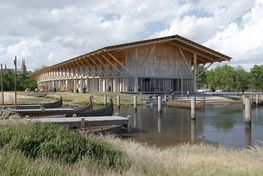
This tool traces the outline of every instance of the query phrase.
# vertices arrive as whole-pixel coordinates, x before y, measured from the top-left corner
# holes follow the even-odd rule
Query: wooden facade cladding
[[[138,77],[155,78],[169,78],[180,79],[182,74],[186,79],[192,79],[192,74],[191,69],[189,69],[187,65],[191,65],[192,60],[192,56],[188,53],[184,53],[186,60],[185,62],[178,48],[171,46],[167,44],[155,44],[157,45],[143,46],[144,47],[130,49],[126,51],[126,64],[128,69],[132,72]]]

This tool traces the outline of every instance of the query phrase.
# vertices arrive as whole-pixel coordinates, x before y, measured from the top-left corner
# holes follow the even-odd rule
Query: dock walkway
[[[49,123],[63,125],[67,126],[70,128],[80,128],[83,120],[85,123],[85,127],[111,125],[120,125],[127,126],[128,124],[129,119],[124,117],[118,116],[98,116],[94,117],[55,117],[47,118],[43,117],[39,118],[28,118],[26,119],[32,122]]]

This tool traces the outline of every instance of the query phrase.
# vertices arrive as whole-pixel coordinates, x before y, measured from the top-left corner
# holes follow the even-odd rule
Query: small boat
[[[58,115],[64,117],[61,115],[64,115],[66,117],[73,117],[74,115],[79,117],[98,116],[110,116],[113,114],[114,108],[113,102],[111,98],[110,101],[111,103],[105,107],[99,109],[93,110],[93,107],[92,98],[90,98],[90,103],[86,105],[81,107],[69,108],[50,108],[44,109],[46,108],[40,109],[16,109],[12,111],[15,112],[21,115],[22,116],[27,116],[31,117],[40,116],[51,116]]]
[[[61,107],[63,103],[62,97],[60,95],[60,99],[56,101],[48,103],[44,103],[42,106],[44,107],[42,108],[54,108]]]
[[[52,102],[40,104],[16,104],[18,105],[11,104],[1,105],[0,107],[5,108],[21,109],[34,109],[49,108],[58,108],[62,106],[63,102],[61,95],[59,99],[60,100],[56,100]]]
[[[37,93],[33,92],[30,92],[25,95],[27,96],[40,97],[45,97],[47,94],[48,93],[42,92]]]
[[[99,135],[103,134],[101,135],[112,134],[119,134],[123,133],[124,129],[123,130],[123,125],[108,125],[104,126],[101,126],[87,127],[83,129],[84,128],[80,129],[82,128],[73,129],[74,131],[79,133],[83,135],[93,134],[95,135]]]
[[[92,98],[90,98],[90,102],[86,105],[82,107],[78,108],[44,108],[44,106],[41,107],[43,108],[35,109],[11,109],[11,111],[17,113],[22,116],[30,116],[28,117],[37,116],[47,116],[60,115],[64,115],[68,117],[71,116],[71,117],[75,114],[77,115],[83,112],[92,110],[93,108]]]
[[[75,108],[76,112],[77,112],[76,115],[80,117],[83,116],[81,117],[96,116],[112,116],[113,114],[114,108],[113,101],[110,97],[110,104],[102,108],[94,110],[88,110],[82,107],[78,108]]]
[[[170,100],[168,97],[166,103],[168,107],[183,108],[187,109],[191,109],[191,101],[187,100]],[[201,101],[196,101],[195,109],[203,111],[205,107],[205,100]]]

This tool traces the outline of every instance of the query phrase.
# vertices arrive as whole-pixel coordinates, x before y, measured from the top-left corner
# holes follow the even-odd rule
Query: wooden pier
[[[114,125],[122,125],[127,127],[129,119],[124,117],[118,116],[98,116],[96,117],[55,117],[47,118],[43,117],[39,118],[28,118],[27,120],[31,121],[32,122],[49,123],[63,125],[68,127],[69,128],[81,128],[81,125],[83,128],[83,124],[85,127],[99,126]]]

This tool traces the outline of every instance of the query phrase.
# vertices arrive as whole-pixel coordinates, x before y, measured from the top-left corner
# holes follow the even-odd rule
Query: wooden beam
[[[114,68],[121,74],[123,73],[116,67],[115,66],[112,62],[110,62],[108,58],[102,54],[99,55],[101,56]]]
[[[96,77],[98,75],[97,70],[96,64],[94,64],[88,56],[85,56],[83,61],[87,62],[89,66],[89,69],[92,70],[93,74],[93,77]]]
[[[87,75],[90,76],[92,75],[90,69],[89,70],[90,66],[88,63],[88,61],[87,63],[83,57],[82,59],[78,60],[86,67],[84,68],[88,67],[88,69],[83,69],[85,70],[85,74],[89,74]]]
[[[124,65],[116,58],[110,53],[108,52],[105,53],[107,54],[112,58],[119,64],[129,73],[134,77],[136,76]]]
[[[207,67],[204,67],[204,68],[201,73],[200,72],[197,76],[197,80],[210,66],[214,63],[210,63]]]
[[[154,44],[151,49],[150,51],[144,60],[141,60],[143,61],[139,64],[144,64],[149,58],[155,50],[156,46],[156,44]],[[139,49],[137,48],[136,48],[134,49]]]
[[[189,70],[191,70],[191,67],[188,63],[185,56],[180,47],[178,47],[179,50],[185,62],[188,67]],[[191,71],[192,75],[194,74],[192,73]]]
[[[193,54],[194,53],[195,53],[203,58],[208,59],[206,60],[210,63],[211,62],[217,62],[213,60],[207,56],[201,53],[197,52],[194,51],[188,48],[187,48],[184,46],[177,43],[171,42],[167,42],[167,44],[169,44],[173,46],[180,47],[181,49],[185,49],[184,50],[189,52]]]
[[[94,78],[95,78],[96,74],[97,74],[95,70],[95,67],[93,63],[90,63],[90,59],[86,56],[84,56],[83,59],[83,61],[87,63],[89,68],[89,71],[90,69]],[[86,59],[87,58],[89,59]]]
[[[188,45],[196,49],[196,50],[200,50],[206,53],[210,53],[209,54],[214,56],[215,57],[219,58],[223,60],[225,60],[225,58],[220,56],[221,55],[215,54],[215,53],[202,48],[188,42],[184,42],[186,41],[179,39],[175,39],[178,41],[185,44],[186,45]],[[216,62],[215,60],[214,62]]]
[[[113,76],[113,72],[109,69],[105,67],[105,63],[101,61],[102,60],[98,57],[96,56],[98,55],[91,55],[94,57],[101,63],[101,65],[104,69],[104,70],[108,69],[108,70]],[[106,74],[107,74],[107,73],[106,72]]]

